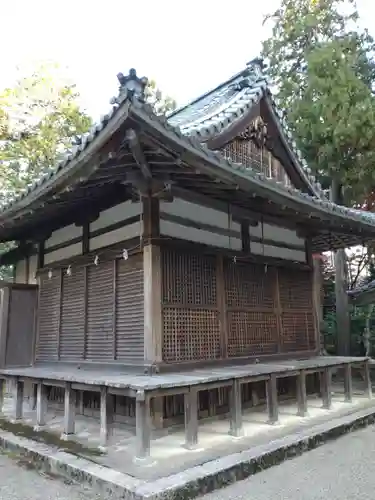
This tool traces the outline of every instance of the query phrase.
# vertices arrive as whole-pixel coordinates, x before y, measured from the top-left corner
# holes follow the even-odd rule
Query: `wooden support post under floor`
[[[185,447],[190,450],[197,448],[198,442],[198,391],[195,387],[191,387],[189,391],[185,394],[184,398],[185,414]]]
[[[243,434],[242,409],[241,384],[239,380],[235,379],[232,383],[230,390],[230,429],[229,434],[235,437],[241,437]]]
[[[136,462],[149,462],[150,460],[151,425],[150,404],[150,397],[143,391],[138,391],[136,395],[136,455],[134,461]]]
[[[47,387],[42,383],[38,383],[37,386],[36,408],[37,412],[36,421],[36,425],[33,430],[39,430],[44,427],[46,423],[47,405]]]
[[[163,426],[164,417],[163,419],[164,409],[164,397],[155,397],[157,398],[152,398],[151,404],[152,408],[152,420],[153,428],[157,430],[163,429],[164,424]]]
[[[308,412],[307,402],[306,381],[306,374],[305,370],[301,370],[301,371],[297,376],[297,402],[298,408],[297,415],[301,417],[305,417]]]
[[[266,382],[267,405],[268,411],[268,421],[270,424],[274,424],[278,422],[278,408],[277,385],[277,379],[276,375],[271,375],[269,379]]]
[[[352,379],[352,368],[350,364],[346,364],[344,368],[344,398],[345,402],[347,402],[351,403],[353,398]]]
[[[17,379],[15,381],[13,392],[14,390],[14,395],[13,399],[14,407],[13,420],[16,421],[21,420],[23,416],[23,411],[24,389],[24,383]]]
[[[365,386],[365,390],[366,396],[370,399],[372,399],[372,387],[370,369],[370,361],[366,361],[364,365],[364,374]]]
[[[112,395],[108,394],[108,387],[101,387],[100,400],[100,447],[103,451],[107,448],[109,436],[113,430],[114,414],[114,399]]]
[[[332,368],[328,367],[323,369],[321,380],[321,388],[322,394],[323,408],[328,409],[330,409],[332,405]]]
[[[6,382],[4,379],[0,379],[0,414],[4,413],[3,412],[4,401],[5,395]]]
[[[64,403],[64,430],[61,439],[68,440],[75,432],[75,425],[76,403],[76,391],[72,389],[72,383],[67,383],[65,388]]]

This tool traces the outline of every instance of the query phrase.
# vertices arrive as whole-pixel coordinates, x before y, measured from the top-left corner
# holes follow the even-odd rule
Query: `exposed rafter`
[[[137,133],[133,129],[129,129],[126,133],[126,137],[130,149],[137,164],[141,171],[144,178],[149,182],[152,178],[152,172],[143,152]]]

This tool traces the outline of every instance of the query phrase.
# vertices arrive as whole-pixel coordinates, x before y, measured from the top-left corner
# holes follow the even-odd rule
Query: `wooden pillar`
[[[164,414],[164,397],[157,397],[152,399],[152,418],[153,428],[159,430],[163,428]]]
[[[306,381],[306,374],[305,370],[301,370],[297,377],[297,392],[298,416],[303,417],[307,415],[308,411],[307,404]]]
[[[5,379],[0,379],[0,414],[4,413],[3,412],[4,401],[5,395],[6,382]]]
[[[138,391],[136,395],[136,451],[135,462],[149,462],[150,458],[151,425],[150,420],[150,397],[143,391]]]
[[[144,284],[144,358],[145,366],[150,367],[151,371],[162,361],[162,313],[161,309],[162,295],[162,291],[161,284],[162,280],[161,267],[161,258],[160,247],[153,243],[154,239],[159,238],[159,200],[156,198],[146,197],[143,201],[143,221],[144,225],[143,238],[144,243],[143,254]]]
[[[14,391],[13,401],[14,405],[14,413],[13,417],[14,421],[21,420],[23,416],[23,410],[24,388],[24,383],[22,382],[18,379],[16,379],[15,382],[13,391]]]
[[[61,343],[61,338],[62,318],[62,314],[63,292],[63,281],[64,277],[63,270],[61,269],[57,272],[59,272],[59,304],[58,321],[57,342],[57,357],[59,361],[60,359]]]
[[[309,346],[310,350],[316,349],[320,351],[324,348],[324,343],[322,342],[321,335],[320,331],[323,320],[323,310],[321,301],[322,295],[322,289],[323,285],[322,280],[322,264],[320,255],[314,255],[312,259],[313,271],[313,279],[312,285],[313,289],[312,293],[313,297],[313,312],[314,318],[315,342],[316,346]]]
[[[364,372],[365,388],[365,392],[368,398],[371,399],[372,399],[372,387],[370,369],[370,362],[369,360],[364,363]]]
[[[9,318],[10,304],[10,291],[9,287],[4,287],[0,289],[0,368],[5,368],[6,362],[6,349],[8,333]]]
[[[195,449],[198,444],[198,391],[196,387],[191,387],[189,392],[185,393],[184,399],[185,405],[185,447],[190,450]]]
[[[277,386],[277,378],[275,374],[272,374],[266,382],[267,405],[268,413],[268,421],[270,424],[274,424],[278,422],[278,409]]]
[[[323,370],[321,379],[322,383],[322,392],[323,408],[328,409],[330,409],[332,405],[332,370],[329,366]]]
[[[103,451],[107,449],[109,435],[113,429],[114,413],[113,396],[108,393],[108,387],[101,387],[100,398],[100,447]]]
[[[223,255],[218,255],[216,259],[216,272],[217,294],[217,304],[219,316],[220,328],[221,353],[221,357],[224,359],[228,357],[228,325],[226,305],[225,283],[224,270],[224,262]]]
[[[245,221],[241,221],[241,234],[242,252],[243,252],[248,255],[250,252],[250,226],[249,222]]]
[[[74,435],[75,431],[75,420],[76,400],[76,396],[75,392],[72,388],[71,383],[67,383],[65,388],[64,405],[64,430],[61,439],[67,440],[72,435]]]
[[[352,401],[353,394],[352,385],[352,368],[350,364],[346,364],[344,367],[344,397],[345,401],[351,403]]]
[[[232,383],[230,391],[230,434],[235,437],[241,437],[243,434],[242,409],[241,384],[239,380],[235,379]]]
[[[282,309],[280,295],[279,271],[277,268],[276,268],[274,271],[275,275],[274,286],[274,297],[275,311],[277,331],[277,349],[279,353],[283,351],[283,332],[282,313]]]
[[[36,411],[37,409],[36,425],[33,430],[39,430],[44,427],[46,423],[47,405],[47,387],[41,382],[37,384],[37,394]]]

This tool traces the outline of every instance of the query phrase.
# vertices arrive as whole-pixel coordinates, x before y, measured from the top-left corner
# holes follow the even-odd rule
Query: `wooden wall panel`
[[[219,316],[217,298],[216,261],[215,257],[179,252],[171,250],[162,250],[162,262],[163,276],[162,283],[163,345],[163,361],[168,362],[178,362],[221,358],[221,346]]]
[[[59,354],[61,360],[80,360],[84,359],[85,340],[85,275],[86,269],[82,267],[75,268],[71,275],[67,274],[67,269],[63,269],[62,277],[63,281],[62,286],[61,315],[60,340]]]
[[[87,317],[86,348],[86,359],[92,361],[106,361],[113,360],[114,356],[114,322],[113,318],[114,314],[114,309],[113,305],[115,301],[114,288],[114,266],[113,262],[107,262],[102,264],[89,266],[87,269]]]
[[[228,318],[228,357],[239,357],[278,353],[278,337],[275,295],[276,269],[268,267],[244,263],[235,263],[230,260],[226,260],[224,268],[226,303]]]
[[[49,279],[47,272],[40,276],[38,310],[38,326],[36,352],[36,359],[39,361],[53,361],[58,359],[58,342],[60,322],[60,301],[61,279],[61,273],[55,271]]]
[[[211,256],[185,253],[181,251],[162,249],[163,302],[163,362],[170,363],[215,360],[223,358],[253,357],[288,353],[313,351],[316,347],[313,313],[312,288],[312,272],[308,270],[293,270],[246,262],[225,258],[222,266],[220,259]],[[221,274],[225,285],[221,286]]]

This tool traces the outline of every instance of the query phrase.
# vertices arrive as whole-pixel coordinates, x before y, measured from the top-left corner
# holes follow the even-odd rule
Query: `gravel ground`
[[[283,463],[226,488],[201,497],[202,500],[325,500],[375,500],[375,426],[370,426],[365,429],[349,434],[292,460]]]
[[[77,485],[64,483],[62,479],[52,477],[39,473],[31,467],[29,463],[21,460],[15,456],[10,455],[0,454],[0,500],[99,500],[104,500],[103,497],[94,495],[90,490],[82,488]]]

